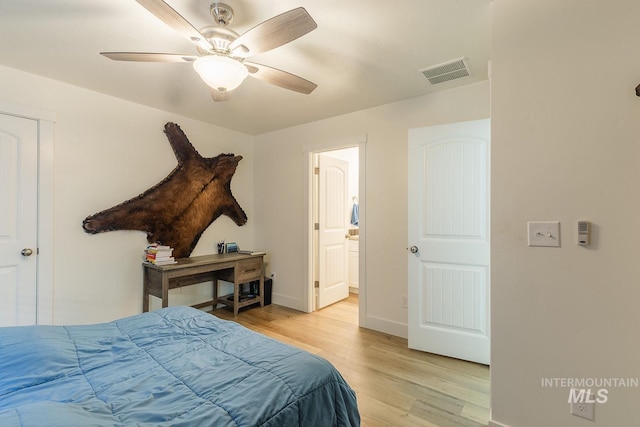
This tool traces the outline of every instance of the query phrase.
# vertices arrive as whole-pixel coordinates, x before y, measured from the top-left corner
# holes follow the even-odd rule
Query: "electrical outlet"
[[[571,402],[571,414],[584,418],[588,420],[594,420],[595,402]]]

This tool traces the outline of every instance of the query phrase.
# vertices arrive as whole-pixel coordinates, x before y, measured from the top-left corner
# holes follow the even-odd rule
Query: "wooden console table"
[[[239,308],[259,302],[262,308],[264,304],[264,289],[263,254],[257,255],[234,253],[226,253],[177,259],[177,264],[157,265],[143,262],[143,312],[149,311],[149,294],[162,299],[162,307],[168,307],[168,290],[213,280],[213,299],[193,306],[195,309],[213,305],[214,310],[219,303],[232,307],[236,316]],[[259,279],[259,295],[244,301],[240,301],[240,285]],[[224,280],[233,283],[234,289],[233,300],[230,295],[218,296],[218,280]]]

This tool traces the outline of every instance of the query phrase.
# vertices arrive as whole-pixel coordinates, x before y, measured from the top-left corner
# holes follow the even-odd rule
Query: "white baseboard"
[[[489,421],[488,423],[488,427],[510,427],[506,425],[495,421]]]
[[[361,326],[381,332],[396,336],[403,338],[408,338],[408,324],[392,321],[375,316],[365,315],[365,325],[359,325]]]

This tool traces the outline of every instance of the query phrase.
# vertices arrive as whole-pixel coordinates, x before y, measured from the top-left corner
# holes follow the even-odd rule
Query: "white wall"
[[[638,340],[640,281],[636,267],[640,254],[640,100],[633,92],[640,79],[640,59],[638,53],[640,37],[640,3],[636,0],[601,1],[593,0],[493,0],[492,87],[492,418],[501,425],[515,427],[564,426],[630,426],[639,424],[635,409],[640,401],[640,388],[610,388],[607,403],[597,405],[594,424],[569,414],[568,388],[542,388],[540,379],[548,377],[583,378],[639,377],[640,344]],[[561,220],[562,248],[527,248],[526,222],[530,220]],[[585,219],[594,223],[594,242],[588,249],[576,245],[576,221]]]
[[[220,239],[235,240],[241,245],[252,247],[255,222],[253,204],[253,140],[249,136],[41,77],[0,66],[0,100],[56,112],[54,151],[55,160],[54,323],[88,323],[105,321],[141,312],[142,301],[142,280],[141,257],[146,241],[145,233],[134,231],[118,231],[94,235],[86,234],[80,226],[85,217],[136,196],[165,177],[178,164],[163,131],[164,124],[169,121],[177,122],[200,154],[207,157],[229,152],[244,156],[232,181],[232,191],[250,219],[244,227],[238,227],[226,216],[219,217],[202,236],[192,255],[215,252],[215,242]],[[170,305],[190,302],[201,292],[210,297],[210,286],[196,286],[182,291],[171,292]],[[160,307],[159,302],[152,298],[152,308]]]
[[[489,118],[489,86],[488,81],[328,119],[258,136],[255,145],[255,176],[256,247],[269,252],[269,269],[278,273],[273,289],[273,302],[304,310],[306,303],[304,299],[306,252],[302,236],[307,232],[305,210],[307,199],[305,160],[304,151],[339,146],[346,141],[356,141],[366,137],[366,166],[366,180],[362,184],[366,192],[366,326],[401,336],[407,335],[407,310],[401,307],[401,295],[407,295],[407,135],[410,128],[485,118]]]

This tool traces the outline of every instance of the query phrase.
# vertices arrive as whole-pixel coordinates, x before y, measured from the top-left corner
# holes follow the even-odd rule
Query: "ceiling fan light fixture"
[[[239,61],[229,57],[217,55],[209,55],[197,58],[193,64],[195,70],[206,84],[212,88],[221,92],[232,91],[240,85],[248,75],[248,69]]]

